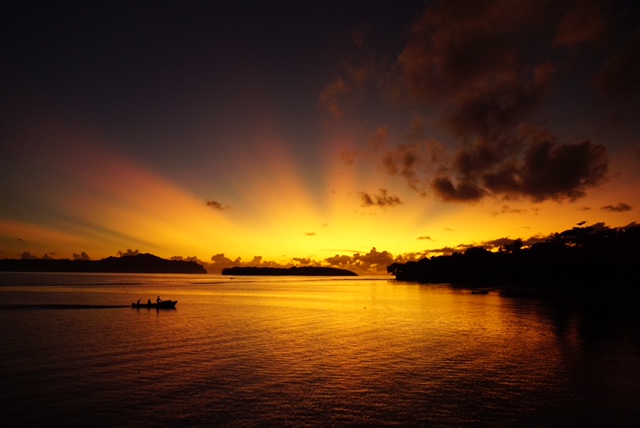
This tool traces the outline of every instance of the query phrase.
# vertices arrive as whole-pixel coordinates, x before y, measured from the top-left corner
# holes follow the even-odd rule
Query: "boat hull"
[[[137,309],[175,309],[177,301],[166,300],[168,301],[164,301],[157,303],[132,303],[132,308]]]

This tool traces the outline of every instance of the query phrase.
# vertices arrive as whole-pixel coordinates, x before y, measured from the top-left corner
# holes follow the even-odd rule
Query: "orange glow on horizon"
[[[607,213],[599,208],[610,203],[612,195],[620,201],[633,199],[633,189],[607,185],[589,194],[590,209],[586,211],[583,199],[572,203],[485,200],[474,205],[448,204],[418,195],[399,177],[390,177],[374,166],[350,165],[341,158],[341,146],[349,141],[336,140],[318,160],[323,175],[315,177],[299,165],[287,147],[288,141],[276,131],[262,132],[254,155],[262,161],[258,164],[239,158],[229,159],[227,167],[210,186],[210,193],[198,194],[107,148],[94,139],[70,133],[57,137],[71,142],[72,149],[65,153],[44,153],[45,157],[67,187],[55,194],[45,193],[38,196],[46,200],[52,211],[39,223],[0,218],[0,238],[5,249],[2,257],[14,257],[27,250],[38,256],[46,253],[69,259],[73,253],[87,252],[94,260],[130,249],[153,253],[161,257],[194,256],[206,262],[218,253],[247,262],[258,256],[284,265],[294,258],[310,258],[319,262],[336,255],[366,254],[374,247],[380,252],[387,251],[395,256],[483,242],[505,237],[526,239],[535,235],[545,235],[574,227],[578,221],[606,221],[615,228],[633,221],[633,212]],[[364,206],[360,192],[376,193],[383,188],[403,202],[395,206]],[[222,210],[206,205],[208,199],[219,200]]]

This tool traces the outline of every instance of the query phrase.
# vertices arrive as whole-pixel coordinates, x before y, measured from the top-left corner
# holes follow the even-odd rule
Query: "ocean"
[[[180,426],[252,427],[349,426],[489,426],[493,427],[640,426],[640,313],[632,302],[613,299],[540,300],[502,297],[497,291],[475,296],[470,290],[444,285],[421,285],[374,277],[226,277],[215,275],[161,275],[0,273],[0,420],[3,426],[96,426],[115,427]],[[131,309],[132,301],[154,299],[179,300],[175,310]]]

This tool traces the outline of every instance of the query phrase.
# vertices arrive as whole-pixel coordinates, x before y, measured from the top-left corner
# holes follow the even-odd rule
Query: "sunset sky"
[[[370,273],[395,260],[402,261],[470,245],[547,235],[584,224],[602,223],[616,228],[640,220],[640,2],[634,1],[495,1],[311,2],[129,2],[6,1],[0,6],[2,61],[0,69],[0,258],[40,257],[98,259],[135,250],[164,257],[196,258],[217,268],[232,264],[326,264]]]

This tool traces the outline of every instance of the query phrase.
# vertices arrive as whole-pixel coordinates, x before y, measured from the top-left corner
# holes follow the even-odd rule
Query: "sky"
[[[2,62],[0,76],[0,258],[99,258],[141,252],[162,257],[202,261],[212,273],[230,265],[328,265],[368,273],[384,273],[386,265],[480,245],[493,248],[511,239],[542,237],[581,225],[625,226],[640,219],[640,3],[633,1],[521,0],[391,2],[339,1],[311,2],[130,2],[4,1],[0,7]]]

